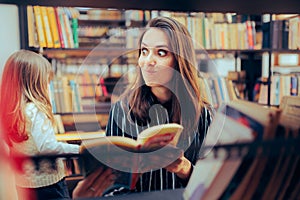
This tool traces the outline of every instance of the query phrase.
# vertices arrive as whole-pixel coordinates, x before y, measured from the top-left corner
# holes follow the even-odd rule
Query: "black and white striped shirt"
[[[114,104],[111,109],[108,122],[106,129],[106,136],[119,136],[128,137],[136,139],[137,135],[143,130],[151,126],[160,124],[171,123],[169,120],[170,116],[168,106],[160,104],[152,98],[149,98],[149,103],[151,107],[150,112],[151,123],[149,123],[145,126],[141,126],[136,122],[135,122],[128,117],[128,109],[127,107],[128,103],[126,102],[119,101]],[[136,191],[139,192],[151,191],[160,190],[180,188],[186,186],[188,180],[183,180],[176,176],[176,174],[169,172],[162,168],[157,170],[153,170],[149,172],[143,173],[136,185]],[[199,156],[200,148],[212,119],[211,118],[212,116],[209,110],[205,107],[204,107],[199,119],[199,125],[197,130],[191,131],[188,135],[187,141],[189,145],[184,154],[187,159],[193,164],[194,166]]]

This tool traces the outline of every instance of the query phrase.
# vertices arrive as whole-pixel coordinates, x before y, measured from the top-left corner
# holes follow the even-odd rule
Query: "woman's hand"
[[[173,140],[174,136],[174,134],[170,133],[165,133],[167,134],[156,135],[149,138],[146,141],[142,146],[142,148],[147,149],[157,149],[163,147],[168,144]]]
[[[177,176],[182,179],[188,179],[190,177],[192,170],[192,165],[190,161],[187,158],[186,159],[182,153],[182,156],[180,157],[172,163],[166,167],[164,168],[168,171],[171,172],[176,173]]]
[[[72,198],[91,197],[97,197],[102,196],[104,191],[109,187],[112,186],[116,178],[111,169],[108,169],[104,170],[103,168],[99,168],[94,172],[84,179],[78,182],[78,183],[73,191],[72,196]]]

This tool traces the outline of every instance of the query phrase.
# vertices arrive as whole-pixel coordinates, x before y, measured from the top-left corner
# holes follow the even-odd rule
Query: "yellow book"
[[[37,47],[39,46],[38,41],[36,30],[35,23],[34,15],[33,6],[29,5],[27,7],[27,17],[28,33],[28,46],[31,47]]]
[[[42,47],[47,47],[46,39],[44,34],[43,21],[41,12],[40,7],[41,6],[33,6],[35,19],[36,27],[38,35],[39,46]]]
[[[59,48],[61,47],[60,42],[59,34],[57,25],[57,21],[55,13],[54,7],[47,7],[47,13],[49,21],[51,31],[53,42],[54,48]]]
[[[71,89],[69,83],[68,77],[66,76],[62,76],[61,78],[63,94],[63,101],[64,99],[63,106],[63,112],[67,112],[68,113],[73,111],[72,106],[72,94]]]
[[[57,134],[61,134],[65,133],[65,131],[61,116],[61,115],[56,114],[54,115],[55,123],[56,123],[54,129],[55,127],[55,133]]]
[[[54,47],[52,37],[52,35],[49,22],[47,11],[47,8],[45,6],[41,6],[40,8],[43,22],[44,34],[45,34],[46,42],[48,48],[52,48]]]
[[[95,74],[91,74],[91,76],[93,87],[95,92],[95,96],[98,97],[102,96],[103,95],[102,93],[101,86],[97,84],[100,82],[98,76]]]

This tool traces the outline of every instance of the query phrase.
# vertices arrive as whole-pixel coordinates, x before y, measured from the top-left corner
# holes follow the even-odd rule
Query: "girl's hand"
[[[182,153],[182,156],[180,157],[172,163],[166,167],[165,168],[167,171],[176,173],[177,176],[182,179],[188,179],[190,177],[192,170],[192,165],[190,161],[187,158],[186,159]]]
[[[79,181],[72,194],[72,198],[91,197],[97,197],[102,196],[104,191],[109,187],[112,186],[115,180],[115,175],[114,175],[112,170],[108,169],[104,170],[103,168],[100,168],[96,170],[83,180]]]

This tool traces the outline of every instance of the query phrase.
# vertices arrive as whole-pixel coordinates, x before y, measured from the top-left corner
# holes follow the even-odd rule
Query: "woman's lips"
[[[144,70],[145,72],[149,74],[153,74],[157,72],[154,70]]]

